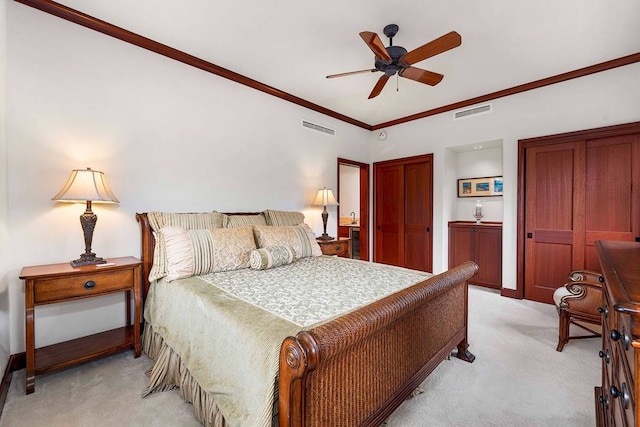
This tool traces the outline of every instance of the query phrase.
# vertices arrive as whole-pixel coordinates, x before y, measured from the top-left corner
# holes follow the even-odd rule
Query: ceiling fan
[[[461,45],[462,40],[461,35],[454,31],[448,33],[409,52],[403,47],[393,45],[393,38],[398,31],[399,25],[391,24],[384,27],[383,33],[389,38],[389,46],[385,48],[377,33],[366,31],[359,33],[361,37],[375,55],[375,68],[336,74],[325,76],[329,78],[333,78],[365,73],[380,71],[384,73],[379,79],[368,98],[373,98],[379,95],[389,78],[397,73],[400,76],[422,83],[433,86],[439,83],[444,75],[411,66],[416,63]]]

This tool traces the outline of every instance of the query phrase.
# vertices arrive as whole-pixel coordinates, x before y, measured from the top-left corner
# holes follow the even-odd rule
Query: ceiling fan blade
[[[372,51],[377,58],[382,61],[392,61],[392,59],[386,50],[386,49],[378,35],[373,32],[366,31],[358,33]]]
[[[359,74],[370,73],[378,71],[377,69],[365,69],[367,70],[362,70],[349,72],[327,75],[326,78],[334,78],[346,76]]]
[[[444,76],[441,74],[425,70],[415,67],[410,67],[399,72],[400,76],[429,85],[434,86],[442,80]]]
[[[454,31],[452,31],[405,54],[401,61],[408,66],[446,51],[452,49],[461,45],[462,41],[461,35]]]
[[[389,78],[389,76],[385,74],[384,73],[379,79],[369,96],[368,99],[371,99],[379,95]]]

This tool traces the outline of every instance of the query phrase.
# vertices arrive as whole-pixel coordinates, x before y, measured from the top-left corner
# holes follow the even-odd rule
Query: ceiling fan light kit
[[[383,32],[389,39],[389,46],[385,47],[378,35],[373,32],[365,31],[360,33],[361,37],[375,55],[375,68],[330,75],[326,78],[333,78],[379,71],[385,73],[379,79],[369,96],[369,100],[379,95],[390,77],[397,74],[401,77],[407,78],[427,85],[434,86],[440,82],[444,75],[412,66],[416,63],[459,46],[462,41],[461,35],[454,31],[448,33],[409,52],[403,47],[393,45],[393,38],[399,30],[399,26],[395,24],[386,25]]]

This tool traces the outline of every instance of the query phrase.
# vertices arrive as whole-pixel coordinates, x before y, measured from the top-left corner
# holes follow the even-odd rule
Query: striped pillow
[[[220,228],[216,229],[201,229],[189,230],[179,227],[170,226],[162,228],[162,234],[165,241],[167,260],[167,273],[166,280],[170,281],[181,278],[217,272],[249,268],[250,253],[256,248],[251,227],[239,227],[231,229]]]
[[[251,269],[263,270],[289,264],[295,261],[295,253],[292,247],[288,246],[273,246],[269,247],[256,249],[251,252],[249,264]]]
[[[273,226],[290,226],[299,225],[304,223],[304,214],[300,212],[290,211],[284,211],[268,210],[263,211],[266,218],[266,224]]]
[[[150,225],[155,234],[156,245],[155,244],[153,265],[149,277],[149,281],[153,281],[166,276],[167,268],[166,251],[161,230],[166,226],[172,226],[181,227],[188,230],[193,229],[210,229],[221,228],[223,223],[223,215],[218,212],[214,211],[209,213],[180,213],[158,212],[148,212],[147,215]]]
[[[291,246],[294,250],[296,259],[299,259],[311,256],[321,256],[322,252],[313,232],[307,224],[293,226],[269,226],[253,225],[253,231],[258,248],[264,248],[276,246]]]
[[[257,225],[267,225],[265,217],[261,212],[260,214],[246,215],[231,215],[223,214],[225,223],[225,227],[229,228],[246,226]]]

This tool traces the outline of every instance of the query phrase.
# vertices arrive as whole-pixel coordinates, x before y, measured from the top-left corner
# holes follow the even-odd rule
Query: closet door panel
[[[526,167],[526,201],[525,278],[525,298],[537,301],[551,303],[553,293],[557,287],[566,282],[567,274],[572,270],[574,257],[573,246],[575,242],[574,203],[575,170],[577,161],[576,144],[569,143],[550,146],[533,147],[527,150]]]
[[[431,222],[431,207],[432,201],[430,180],[432,175],[430,161],[407,164],[404,168],[404,267],[425,271],[432,271],[431,236],[430,226]]]
[[[376,204],[375,257],[374,261],[387,264],[401,266],[403,259],[402,255],[399,250],[401,243],[401,222],[403,215],[403,171],[401,166],[385,166],[376,169],[376,180],[375,184]]]

